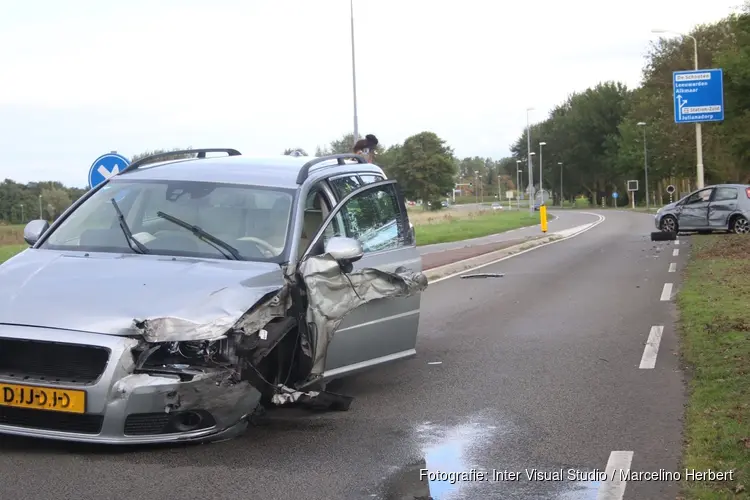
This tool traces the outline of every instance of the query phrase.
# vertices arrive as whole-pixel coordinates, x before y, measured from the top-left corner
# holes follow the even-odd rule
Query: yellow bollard
[[[541,227],[542,232],[545,233],[547,232],[547,222],[546,205],[542,204],[539,208],[540,211]]]

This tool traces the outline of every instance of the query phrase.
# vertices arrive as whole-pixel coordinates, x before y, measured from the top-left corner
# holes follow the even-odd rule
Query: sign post
[[[694,123],[696,128],[697,186],[700,190],[704,186],[701,122],[715,122],[724,120],[723,77],[723,69],[712,69],[698,70],[696,60],[696,69],[689,71],[679,71],[673,72],[673,94],[675,123]]]
[[[616,191],[612,193],[613,203],[614,207],[617,207],[617,200],[619,196],[618,192]]]
[[[673,201],[673,194],[675,191],[675,186],[670,184],[666,189],[669,195],[670,203],[670,205]]]
[[[628,180],[627,183],[627,190],[628,190],[632,205],[632,209],[635,209],[635,194],[638,190],[638,180]]]
[[[118,174],[122,171],[130,164],[129,160],[115,151],[102,155],[93,162],[89,170],[88,179],[89,188],[92,189],[112,177]]]

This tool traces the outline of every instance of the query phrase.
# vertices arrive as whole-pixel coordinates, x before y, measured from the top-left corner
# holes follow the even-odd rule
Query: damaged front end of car
[[[318,410],[348,410],[352,397],[314,389],[322,379],[328,347],[340,323],[349,312],[372,300],[409,296],[425,289],[428,282],[423,274],[400,269],[393,273],[368,268],[349,273],[343,272],[338,262],[328,254],[306,258],[297,265],[282,268],[285,282],[280,286],[257,287],[248,288],[241,283],[211,293],[198,304],[190,304],[174,315],[134,319],[133,326],[140,339],[133,348],[133,369],[115,384],[113,402],[129,393],[150,393],[163,403],[162,419],[169,419],[175,432],[189,432],[212,428],[218,430],[235,429],[240,433],[258,409],[271,406],[299,405]]]

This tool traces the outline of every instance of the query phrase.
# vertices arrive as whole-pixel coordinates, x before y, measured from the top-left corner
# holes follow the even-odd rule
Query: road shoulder
[[[692,236],[690,261],[686,270],[684,283],[678,297],[682,342],[682,357],[689,375],[689,395],[684,433],[683,465],[688,470],[723,472],[734,471],[731,476],[712,480],[685,480],[682,484],[685,499],[708,500],[730,498],[750,498],[750,314],[747,309],[750,302],[750,238],[741,235]]]

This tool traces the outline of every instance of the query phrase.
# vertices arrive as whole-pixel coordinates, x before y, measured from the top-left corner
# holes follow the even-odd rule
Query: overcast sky
[[[112,149],[129,156],[146,150],[177,147],[236,147],[245,154],[279,154],[287,147],[304,147],[311,155],[315,148],[353,129],[349,0],[0,0],[0,177],[21,181],[58,180],[68,185],[85,186],[90,163]],[[526,125],[526,107],[535,107],[531,121],[540,121],[569,94],[610,79],[637,86],[653,27],[687,32],[696,24],[719,20],[741,4],[741,0],[632,0],[627,3],[596,0],[444,0],[354,0],[360,134],[373,133],[387,146],[423,130],[435,131],[461,156],[503,157]]]

